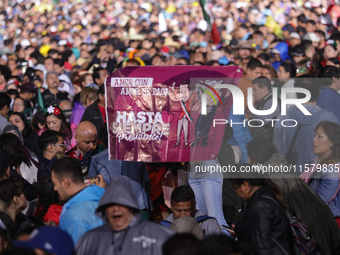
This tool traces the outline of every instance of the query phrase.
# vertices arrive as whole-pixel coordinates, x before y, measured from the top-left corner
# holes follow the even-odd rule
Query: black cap
[[[305,54],[304,48],[300,45],[298,45],[294,47],[291,53],[291,56],[304,56]]]

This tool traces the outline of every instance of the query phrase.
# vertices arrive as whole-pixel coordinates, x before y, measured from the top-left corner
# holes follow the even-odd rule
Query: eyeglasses
[[[66,147],[64,143],[60,144],[52,144],[55,146],[59,146]]]

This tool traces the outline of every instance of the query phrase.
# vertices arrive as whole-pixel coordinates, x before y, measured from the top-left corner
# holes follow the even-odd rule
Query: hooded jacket
[[[338,123],[336,116],[332,113],[328,111],[322,109],[318,106],[314,105],[303,105],[312,115],[304,115],[299,108],[295,105],[287,109],[287,115],[280,115],[275,125],[273,142],[277,150],[277,152],[284,156],[286,155],[288,151],[297,127],[284,127],[281,123],[282,120],[287,119],[294,119],[301,127],[294,145],[292,153],[295,157],[294,163],[297,165],[297,170],[301,172],[305,169],[304,164],[309,164],[315,161],[316,156],[313,152],[313,140],[317,124],[322,121],[329,121],[333,122]],[[292,125],[292,122],[287,122],[286,125]]]
[[[173,233],[172,231],[158,224],[151,222],[142,220],[138,201],[126,177],[121,176],[112,180],[99,203],[95,214],[104,221],[104,225],[89,231],[80,238],[76,246],[77,255],[88,255],[124,254],[162,255],[162,245]],[[134,210],[134,214],[127,228],[123,230],[117,231],[112,228],[105,216],[104,212],[106,207],[111,205],[116,204],[128,207]]]
[[[97,185],[93,185],[84,189],[77,194],[66,203],[63,207],[60,217],[60,228],[64,230],[69,233],[75,243],[77,242],[81,235],[90,230],[103,224],[102,220],[95,215],[95,211],[97,207],[99,201],[103,194],[105,190]]]
[[[286,61],[287,60],[291,60],[288,53],[289,52],[289,48],[286,42],[280,42],[273,48],[279,52],[281,59],[281,61],[277,61],[272,63],[272,66],[277,70],[278,70],[281,63]]]

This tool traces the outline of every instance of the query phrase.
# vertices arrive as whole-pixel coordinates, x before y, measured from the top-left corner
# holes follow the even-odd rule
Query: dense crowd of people
[[[203,10],[201,4],[206,1],[183,0],[149,1],[134,0],[68,1],[47,0],[43,1],[4,0],[0,2],[0,254],[148,254],[152,255],[199,254],[297,254],[298,249],[308,254],[340,255],[340,7],[337,1],[315,0],[233,1],[215,0],[206,2]],[[229,114],[229,123],[253,123],[248,125],[226,125],[218,157],[214,160],[195,162],[148,163],[109,159],[104,82],[113,71],[128,66],[168,66],[172,65],[226,66],[240,66],[244,71],[238,86],[246,96],[251,87],[253,101],[245,103],[246,111],[244,115]],[[194,172],[195,167],[218,166],[234,166],[238,169],[257,167],[258,171],[233,175],[216,172],[208,175]],[[261,174],[261,170],[276,166],[292,166],[295,171]],[[185,138],[185,146],[206,146],[206,138],[196,133],[194,142]],[[297,124],[288,128],[283,124],[288,118]],[[306,231],[306,236],[295,232],[297,226]],[[266,110],[271,113],[264,115],[258,113]],[[213,13],[208,22],[206,13]],[[176,147],[182,136],[179,131]],[[307,100],[303,91],[310,92]]]

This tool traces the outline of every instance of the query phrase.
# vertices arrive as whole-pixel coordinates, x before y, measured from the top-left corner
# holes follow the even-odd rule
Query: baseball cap
[[[304,35],[302,39],[305,40],[315,42],[320,42],[320,37],[319,37],[314,33],[308,33]]]
[[[291,24],[286,24],[282,29],[282,31],[288,31],[290,33],[294,32],[295,29],[294,28]]]
[[[320,15],[322,16],[319,16],[318,21],[318,23],[325,25],[329,25],[329,23],[327,19],[324,15]]]
[[[301,39],[300,35],[296,32],[292,32],[289,36],[289,39]]]
[[[35,249],[40,249],[49,253],[59,255],[71,255],[74,250],[74,245],[72,240],[68,233],[58,227],[44,226],[40,228],[33,231],[30,236],[29,240],[25,241],[13,241],[14,246],[19,247]]]
[[[292,56],[304,56],[305,54],[304,48],[300,45],[298,45],[294,47],[291,53]]]

